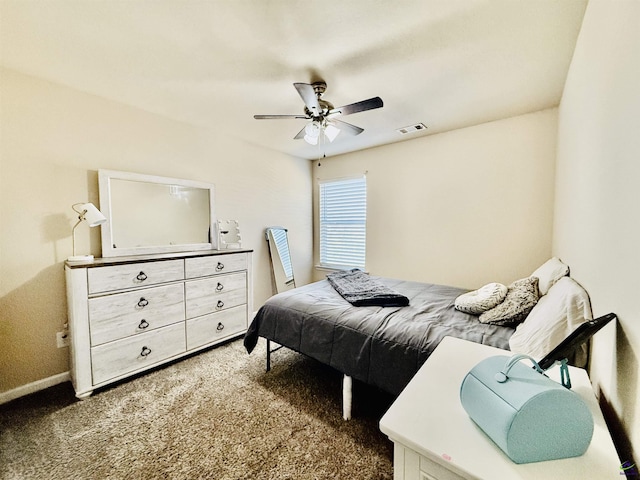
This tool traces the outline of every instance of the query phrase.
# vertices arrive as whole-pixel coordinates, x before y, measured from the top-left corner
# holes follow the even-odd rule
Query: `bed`
[[[334,368],[344,374],[343,397],[343,416],[347,419],[351,414],[351,383],[353,379],[372,385],[395,396],[399,394],[445,336],[451,336],[508,350],[516,327],[481,323],[477,315],[466,313],[455,308],[456,299],[470,291],[461,288],[380,277],[371,277],[377,282],[409,299],[409,306],[355,306],[344,299],[327,279],[274,295],[260,308],[249,327],[244,339],[244,346],[250,354],[256,346],[259,336],[267,339],[267,369],[269,369],[272,342],[304,354]],[[574,327],[568,326],[564,330],[555,332],[561,341]],[[566,307],[553,300],[563,312]],[[538,347],[543,349],[548,347],[543,341]],[[582,323],[578,318],[573,323]],[[543,311],[545,318],[550,314]]]

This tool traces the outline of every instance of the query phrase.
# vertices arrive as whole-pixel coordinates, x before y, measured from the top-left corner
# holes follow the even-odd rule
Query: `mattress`
[[[399,394],[445,336],[451,336],[508,350],[513,328],[479,323],[477,316],[458,311],[454,307],[455,298],[468,290],[449,286],[423,283],[379,277],[371,277],[409,298],[409,305],[402,307],[354,306],[341,297],[326,279],[273,296],[259,309],[245,336],[244,345],[250,354],[255,347],[260,336],[313,358],[355,379],[377,387],[392,394]]]

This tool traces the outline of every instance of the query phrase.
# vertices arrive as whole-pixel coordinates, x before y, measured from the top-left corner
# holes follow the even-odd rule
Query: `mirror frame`
[[[217,238],[214,199],[215,190],[213,184],[202,182],[150,175],[119,171],[98,169],[100,208],[107,220],[101,227],[102,257],[111,257],[163,253],[209,250],[217,248]],[[113,248],[112,232],[111,183],[115,179],[156,184],[198,188],[209,190],[209,242],[190,244],[164,245],[118,248]]]

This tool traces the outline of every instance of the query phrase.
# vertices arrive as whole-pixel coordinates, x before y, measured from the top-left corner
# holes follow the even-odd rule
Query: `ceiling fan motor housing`
[[[312,112],[305,106],[305,114],[310,118],[317,119],[321,119],[325,117],[330,110],[334,109],[334,105],[329,102],[319,98],[318,103],[320,107],[320,111],[319,114],[314,116]]]
[[[316,94],[318,98],[326,91],[327,85],[325,82],[321,81],[317,82],[315,82],[312,84],[314,91]]]

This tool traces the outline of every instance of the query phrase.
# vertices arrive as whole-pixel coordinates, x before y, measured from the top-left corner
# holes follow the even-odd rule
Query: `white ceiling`
[[[188,123],[213,128],[247,142],[302,158],[317,159],[320,150],[292,137],[305,125],[305,120],[253,120],[253,114],[303,114],[303,103],[292,84],[322,78],[329,85],[323,98],[338,106],[380,95],[385,107],[341,118],[366,130],[357,137],[340,136],[326,148],[326,156],[339,154],[558,106],[586,5],[586,0],[229,0],[0,0],[0,61],[3,66]],[[401,137],[395,130],[421,121],[429,130]]]

